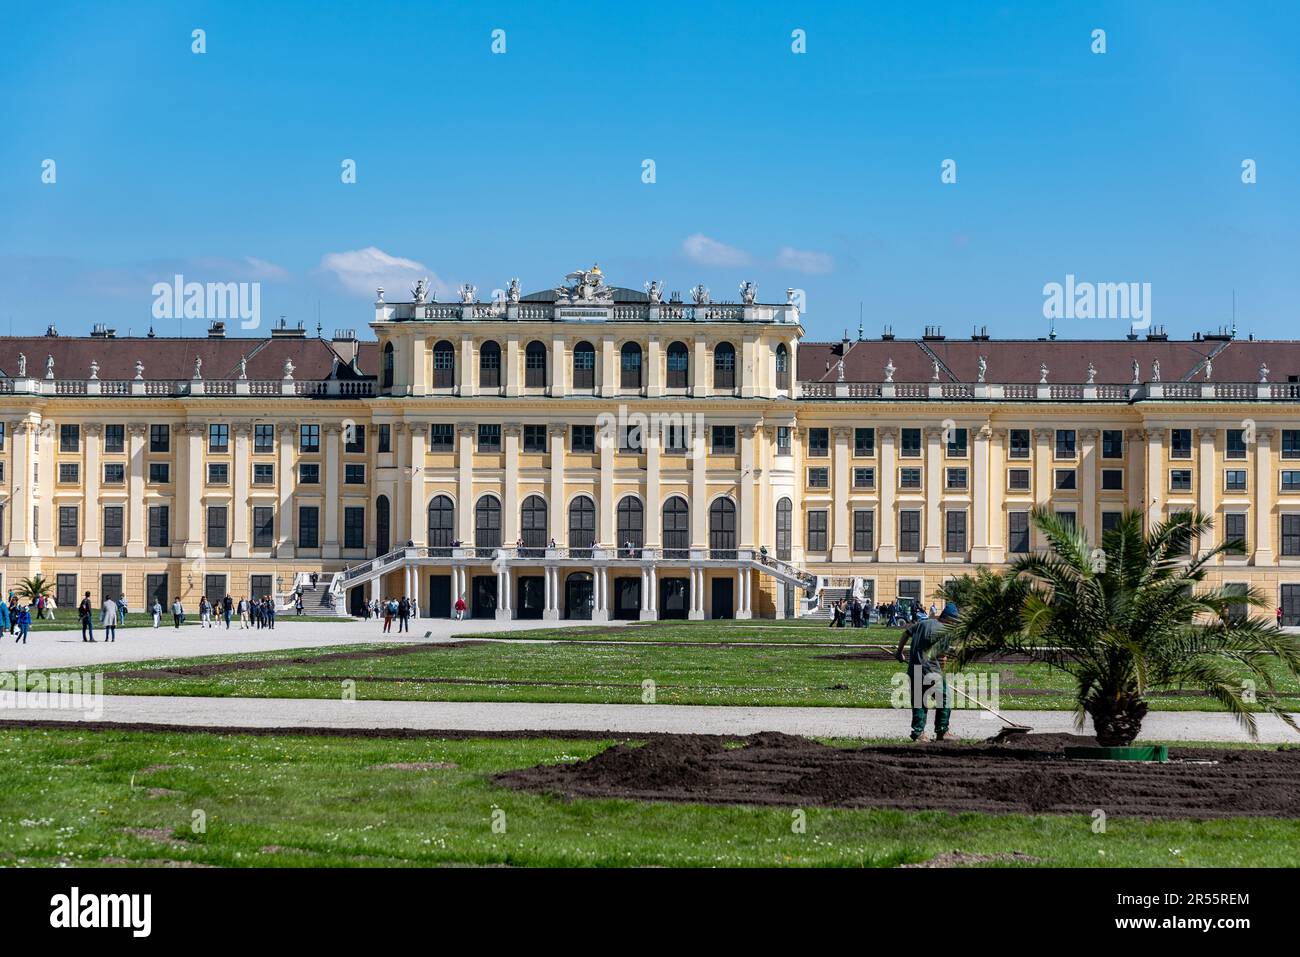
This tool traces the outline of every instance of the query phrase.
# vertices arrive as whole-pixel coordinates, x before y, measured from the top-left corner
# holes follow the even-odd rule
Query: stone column
[[[757,550],[758,544],[755,529],[756,507],[756,484],[755,480],[756,466],[755,443],[756,426],[746,424],[738,427],[741,440],[741,474],[739,482],[739,548]]]
[[[55,507],[53,493],[57,479],[55,459],[55,451],[57,440],[57,427],[52,421],[42,420],[36,439],[36,454],[39,465],[40,482],[36,483],[35,500],[39,507],[39,520],[35,529],[38,554],[51,555],[54,547]]]
[[[1255,469],[1255,529],[1253,555],[1253,564],[1257,566],[1274,565],[1276,560],[1273,545],[1273,484],[1276,480],[1273,469],[1272,448],[1275,430],[1270,428],[1261,428],[1256,430]]]
[[[849,439],[852,431],[848,428],[840,427],[832,430],[833,442],[832,492],[833,496],[831,562],[836,563],[847,563],[850,559],[850,527],[849,492],[850,488]]]
[[[757,363],[757,341],[755,336],[745,336],[742,342],[740,351],[737,357],[738,367],[736,371],[741,398],[752,398],[756,395]]]
[[[279,539],[275,554],[277,558],[294,558],[296,549],[295,529],[296,523],[294,491],[296,486],[295,459],[295,445],[297,438],[298,425],[294,422],[281,422],[278,427],[279,459],[277,470],[279,486]],[[400,527],[394,522],[395,530]],[[398,489],[402,488],[399,480]]]
[[[340,443],[341,424],[334,422],[326,422],[321,426],[325,437],[324,458],[324,498],[322,504],[323,533],[321,554],[323,559],[337,559],[340,555],[339,532],[339,499],[341,463],[342,459]]]
[[[144,499],[145,491],[146,465],[144,449],[148,426],[141,423],[129,423],[126,428],[128,439],[128,453],[129,487],[127,525],[126,556],[130,558],[144,557],[147,531],[147,525]]]
[[[548,523],[550,536],[556,541],[557,545],[567,545],[567,524],[564,520],[564,442],[566,428],[562,425],[548,425],[548,435],[550,452],[549,463]],[[601,449],[602,475],[605,471],[604,460],[607,450]]]
[[[1078,518],[1078,527],[1087,530],[1091,541],[1098,544],[1101,538],[1097,502],[1097,464],[1096,445],[1100,430],[1089,428],[1079,431],[1080,445],[1079,470],[1080,474],[1080,508]]]
[[[976,480],[988,482],[987,504],[989,529],[987,539],[987,556],[984,560],[991,564],[1000,564],[1006,561],[1005,503],[1006,487],[1006,456],[1005,451],[1006,431],[1002,429],[991,430],[991,440],[988,444],[989,470],[981,479],[977,474]]]
[[[410,429],[410,483],[409,538],[417,547],[427,545],[428,524],[425,509],[425,471],[427,440],[427,423],[412,423]]]
[[[1148,531],[1163,519],[1163,506],[1165,491],[1165,477],[1162,457],[1164,433],[1164,429],[1147,429],[1146,434],[1147,446],[1146,497],[1145,510],[1147,514],[1147,525]]]
[[[990,500],[993,488],[1001,487],[1001,483],[993,481],[990,460],[990,441],[994,432],[987,423],[974,432],[973,465],[969,484],[972,503],[972,531],[970,559],[973,563],[986,564],[991,561],[992,527],[990,520]]]
[[[603,397],[612,397],[617,395],[620,384],[614,337],[605,335],[600,342],[600,371],[599,394]]]
[[[475,360],[475,353],[472,336],[462,334],[458,367],[459,393],[463,398],[477,395],[476,380],[477,364]]]
[[[203,423],[185,423],[182,430],[183,436],[181,448],[183,465],[179,469],[185,476],[185,490],[183,499],[178,491],[178,510],[183,509],[186,517],[186,522],[183,540],[185,558],[196,558],[204,555],[205,543],[205,529],[203,519],[204,484],[203,465],[203,446],[206,427]]]
[[[81,554],[84,557],[98,557],[101,553],[100,516],[99,492],[100,486],[100,448],[103,425],[99,423],[87,423],[84,427],[86,450],[85,455],[84,496],[83,503],[84,525]]]
[[[704,573],[702,568],[696,567],[691,567],[690,586],[690,610],[687,617],[691,620],[701,620],[704,616],[703,610],[704,602],[703,590],[704,586]]]
[[[501,375],[506,397],[517,397],[522,393],[521,384],[520,356],[521,351],[519,338],[517,334],[512,334],[507,340],[503,351]]]
[[[1033,468],[1034,506],[1041,509],[1048,508],[1052,499],[1054,473],[1052,444],[1054,437],[1053,429],[1037,428],[1033,430]],[[1046,543],[1031,521],[1030,526],[1030,549],[1044,548]]]
[[[879,563],[894,563],[897,558],[897,539],[895,509],[895,501],[898,481],[896,465],[896,444],[898,429],[894,426],[877,427],[877,434],[880,441],[879,460],[879,473],[877,477],[878,496],[879,500],[877,559]]]
[[[655,547],[661,544],[662,521],[661,516],[661,494],[660,475],[662,440],[661,425],[652,420],[645,437],[647,462],[644,513],[643,544],[648,547]]]
[[[557,335],[553,339],[548,358],[551,366],[550,387],[550,394],[554,397],[564,397],[568,395],[569,364],[567,359],[564,339]]]
[[[463,542],[466,547],[473,547],[475,540],[473,470],[473,459],[472,436],[466,437],[462,431],[462,427],[458,425],[457,460],[457,530],[454,537]],[[503,426],[503,449],[506,445],[506,432],[513,427],[517,438],[519,426]]]
[[[34,553],[31,523],[34,494],[33,467],[33,445],[36,427],[26,419],[9,422],[8,429],[13,450],[11,480],[9,555],[16,557],[30,556]]]
[[[696,336],[693,343],[693,353],[691,357],[690,379],[692,386],[690,394],[694,397],[704,397],[710,395],[712,391],[712,370],[711,365],[708,361],[707,342],[703,336]]]
[[[689,452],[691,459],[691,491],[690,500],[691,532],[691,548],[706,548],[709,542],[707,521],[708,507],[706,473],[706,438],[702,429],[692,428],[690,438],[693,446]]]
[[[1124,431],[1124,454],[1126,458],[1127,472],[1125,479],[1127,486],[1127,506],[1129,511],[1141,511],[1144,503],[1144,471],[1143,466],[1145,451],[1143,444],[1145,440],[1145,430],[1133,428]]]
[[[502,492],[502,542],[505,547],[513,547],[519,538],[520,524],[520,502],[518,493],[519,479],[519,453],[521,426],[517,423],[510,423],[504,429],[505,468]]]
[[[944,429],[936,427],[927,427],[924,432],[926,443],[925,485],[926,489],[924,543],[924,562],[937,562],[942,560],[943,549],[942,540],[942,511],[941,506],[943,485],[942,480],[943,461],[941,444]]]
[[[1199,448],[1199,458],[1197,471],[1198,509],[1215,520],[1213,529],[1202,537],[1196,548],[1202,553],[1213,549],[1215,531],[1222,531],[1222,520],[1216,513],[1214,488],[1217,471],[1215,464],[1215,444],[1217,429],[1206,427],[1195,430]]]
[[[597,503],[596,540],[597,545],[619,545],[615,541],[616,536],[614,490],[614,457],[618,444],[618,440],[616,436],[613,441],[600,443],[599,452],[599,470]]]
[[[661,368],[663,364],[663,355],[661,349],[661,341],[658,336],[649,336],[645,369],[646,396],[650,398],[657,398],[663,395],[665,377]]]
[[[253,421],[239,421],[232,424],[234,436],[234,452],[231,465],[233,497],[232,502],[232,535],[229,554],[233,558],[247,558],[249,554],[249,526],[250,522],[249,495],[250,470],[249,439],[254,427]]]

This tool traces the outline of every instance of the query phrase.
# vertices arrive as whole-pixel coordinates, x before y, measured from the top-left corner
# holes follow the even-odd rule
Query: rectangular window
[[[1077,487],[1077,473],[1075,469],[1055,469],[1055,489],[1060,490],[1075,490]]]
[[[274,484],[274,465],[270,463],[255,463],[253,466],[253,478],[252,480],[254,485],[270,485]]]
[[[1068,528],[1073,529],[1076,527],[1076,512],[1072,510],[1058,510],[1055,514],[1058,519]]]
[[[536,424],[523,425],[523,451],[533,453],[546,453],[547,439],[547,426]]]
[[[1234,512],[1224,514],[1224,540],[1226,545],[1237,541],[1241,544],[1228,548],[1229,553],[1240,554],[1245,553],[1247,549],[1247,513]]]
[[[871,552],[874,548],[874,511],[869,510],[855,510],[853,514],[853,551],[858,552]]]
[[[312,485],[320,483],[320,467],[319,463],[300,463],[298,481],[300,485]]]
[[[853,487],[856,489],[872,489],[875,485],[875,469],[872,467],[855,467],[853,470]]]
[[[1288,459],[1300,458],[1300,430],[1292,429],[1283,429],[1281,439],[1281,458]]]
[[[716,425],[711,427],[712,454],[733,455],[736,451],[736,430],[734,426],[726,425]]]
[[[366,481],[366,465],[358,463],[345,464],[344,471],[344,484],[353,485],[364,485]]]
[[[1287,556],[1300,556],[1300,513],[1294,514],[1282,514],[1281,519],[1281,554]]]
[[[825,467],[812,467],[808,469],[808,487],[812,488],[823,489],[829,487],[829,469]]]
[[[151,506],[148,510],[148,544],[150,548],[164,548],[169,547],[169,506]]]
[[[319,508],[315,506],[300,506],[298,512],[298,545],[302,548],[314,549],[319,547]]]
[[[344,538],[343,547],[350,549],[363,549],[365,545],[365,507],[344,507]]]
[[[1247,489],[1247,470],[1243,469],[1229,469],[1224,471],[1224,490],[1234,492],[1245,492]]]
[[[1189,469],[1174,469],[1170,471],[1170,484],[1169,486],[1171,491],[1191,491],[1192,487],[1192,471]]]
[[[451,423],[432,423],[429,429],[429,452],[434,453],[446,453],[454,451],[455,442],[454,427]]]
[[[300,429],[299,452],[304,453],[318,453],[320,449],[320,426],[316,424],[301,424]]]
[[[106,424],[104,428],[104,453],[122,453],[125,449],[125,427],[121,424]]]
[[[1109,459],[1119,459],[1123,457],[1123,430],[1102,430],[1102,458]]]
[[[56,603],[63,608],[75,609],[80,601],[77,592],[77,574],[59,573],[56,576]]]
[[[1077,451],[1077,434],[1075,430],[1065,429],[1057,429],[1055,433],[1055,458],[1060,459],[1071,459],[1076,457]]]
[[[1117,511],[1103,511],[1101,514],[1101,530],[1103,534],[1118,527],[1122,519],[1122,513]]]
[[[919,490],[921,487],[921,469],[913,467],[904,467],[899,470],[899,485],[900,489],[909,490]]]
[[[59,463],[58,470],[58,482],[61,484],[77,484],[79,481],[79,463]]]
[[[152,424],[150,427],[150,453],[165,453],[170,451],[170,427],[165,424]]]
[[[211,423],[209,427],[209,453],[226,453],[229,448],[229,424]]]
[[[80,447],[80,426],[77,424],[60,424],[60,452],[78,452]]]
[[[274,434],[274,426],[270,424],[254,424],[254,453],[273,453],[275,443]]]
[[[149,462],[148,480],[150,484],[166,484],[170,481],[169,472],[169,464],[165,462]]]
[[[1246,621],[1249,616],[1249,603],[1245,601],[1231,603],[1226,610],[1226,617],[1230,622],[1239,623]],[[1224,583],[1224,592],[1226,596],[1245,596],[1249,587],[1247,583]]]
[[[1226,433],[1225,448],[1225,458],[1239,460],[1247,458],[1247,449],[1244,429],[1228,429]]]
[[[108,547],[122,547],[124,543],[124,506],[104,506],[103,511],[103,546]]]
[[[897,582],[897,594],[899,598],[908,600],[919,604],[921,599],[921,592],[922,584],[921,580],[915,579],[899,579]]]
[[[969,430],[965,428],[954,428],[949,430],[949,435],[947,443],[947,456],[954,458],[966,458],[968,453]]]
[[[571,451],[575,453],[591,453],[595,451],[595,427],[591,425],[572,425],[571,430]]]
[[[619,426],[619,451],[626,453],[638,453],[642,451],[642,427],[639,425]],[[734,453],[734,426],[733,428],[731,453]],[[727,455],[725,449],[720,450],[715,446],[715,452],[721,451]],[[717,429],[722,427],[715,427],[715,442]]]
[[[965,491],[968,487],[968,470],[965,468],[954,468],[946,468],[946,475],[945,486],[948,491]]]
[[[101,575],[101,588],[100,593],[103,598],[111,597],[116,598],[123,594],[123,576],[120,574],[106,573]]]
[[[272,595],[272,576],[268,575],[250,575],[250,596],[259,598]]]
[[[1029,513],[1024,511],[1013,511],[1008,513],[1008,552],[1015,554],[1029,553],[1030,547]]]
[[[125,472],[123,463],[105,463],[103,482],[107,485],[121,485],[125,483]]]
[[[258,506],[253,508],[253,546],[259,548],[271,548],[274,543],[274,508],[267,506]]]
[[[783,455],[791,453],[791,428],[786,426],[778,426],[776,438],[777,440],[777,453]]]
[[[856,427],[854,431],[854,455],[858,457],[872,457],[875,452],[875,429],[868,427]]]
[[[808,457],[825,457],[829,455],[829,428],[810,428],[808,434]]]
[[[908,554],[920,553],[920,534],[921,512],[917,510],[901,510],[899,514],[899,533],[898,552]]]
[[[204,595],[214,607],[218,606],[227,592],[226,583],[226,576],[222,574],[205,574],[204,579]]]
[[[1123,481],[1124,473],[1122,469],[1103,469],[1101,486],[1103,490],[1122,490],[1124,487]]]
[[[208,485],[227,485],[229,482],[229,467],[228,463],[222,462],[220,463],[209,463],[208,468]]]
[[[227,543],[227,509],[223,506],[208,506],[207,511],[207,547],[215,549],[225,548]]]
[[[1029,491],[1030,487],[1030,470],[1023,468],[1014,468],[1008,470],[1008,491]]]
[[[827,532],[828,528],[828,512],[824,510],[812,510],[807,513],[807,549],[811,552],[825,552],[828,548]]]
[[[74,547],[79,544],[78,525],[79,511],[76,506],[59,506],[58,511],[58,545],[62,547]]]
[[[478,453],[497,453],[501,451],[501,428],[499,424],[479,424],[478,429]]]
[[[899,453],[901,457],[921,457],[921,430],[917,428],[902,428],[900,432],[900,449]]]
[[[1170,457],[1174,459],[1190,459],[1192,455],[1192,429],[1170,429]]]
[[[945,551],[950,554],[962,553],[966,551],[967,537],[967,513],[963,510],[948,510],[945,516]]]
[[[1292,470],[1283,470],[1281,473],[1281,490],[1289,492],[1296,491],[1300,491],[1300,471]]]
[[[345,453],[352,454],[364,454],[366,450],[366,425],[354,423],[349,429],[345,429]]]
[[[377,451],[380,453],[391,453],[391,424],[384,423],[379,425],[378,430],[378,447]]]
[[[1028,459],[1030,455],[1030,431],[1026,429],[1011,429],[1009,433],[1008,457],[1012,459]]]

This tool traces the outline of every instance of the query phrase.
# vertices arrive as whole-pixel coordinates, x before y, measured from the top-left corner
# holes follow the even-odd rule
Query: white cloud
[[[455,288],[436,275],[424,264],[410,259],[394,256],[372,246],[362,249],[324,254],[320,268],[332,274],[344,288],[351,292],[373,296],[379,286],[385,287],[387,298],[395,301],[404,298],[409,289],[418,279],[427,277],[433,290],[440,295],[449,298]]]
[[[255,278],[276,281],[283,281],[290,279],[290,273],[281,266],[256,257],[248,256],[244,260],[252,271]]]
[[[834,264],[833,259],[829,254],[810,250],[801,250],[788,246],[783,246],[780,250],[777,257],[777,265],[782,268],[810,274],[823,274],[831,272]]]
[[[713,266],[747,266],[751,261],[750,255],[745,251],[713,239],[701,233],[696,233],[686,238],[683,243],[683,250],[688,259],[699,264]]]

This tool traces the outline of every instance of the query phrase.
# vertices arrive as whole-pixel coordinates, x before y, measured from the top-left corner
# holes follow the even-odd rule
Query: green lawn
[[[30,630],[32,633],[51,631],[80,631],[80,623],[75,611],[59,610],[54,619],[33,620]],[[125,620],[117,625],[118,629],[152,628],[152,614],[140,612],[132,612],[127,615]],[[347,623],[351,620],[330,616],[295,615],[282,613],[277,617],[277,621],[305,621],[312,622]],[[201,623],[196,611],[188,611],[183,627],[197,626]],[[103,628],[97,610],[94,616],[94,628],[97,639],[102,633]],[[170,611],[163,614],[162,627],[173,628]],[[238,625],[237,616],[232,619],[232,629]]]
[[[807,809],[806,833],[793,833],[790,808],[730,807],[559,799],[497,788],[488,778],[500,770],[591,756],[612,742],[540,740],[393,740],[2,728],[0,732],[0,866],[142,865],[181,862],[222,866],[503,865],[526,866],[887,866],[924,860],[949,850],[991,855],[1019,851],[1047,866],[1293,866],[1300,821],[1237,819],[1199,823],[1110,819],[1106,834],[1092,833],[1090,816],[1022,816]],[[376,769],[380,765],[425,762],[440,766],[422,770]],[[493,832],[493,812],[504,813],[505,833]],[[195,833],[196,811],[203,814],[207,830]]]
[[[355,681],[358,699],[639,703],[644,701],[647,681],[653,682],[655,703],[685,704],[889,707],[902,683],[903,665],[891,660],[837,660],[832,656],[861,653],[861,649],[780,644],[752,647],[701,639],[681,645],[565,641],[553,643],[491,642],[455,647],[431,645],[400,655],[378,655],[357,660],[291,662],[295,658],[338,652],[379,651],[393,646],[361,645],[131,663],[119,666],[125,670],[186,668],[200,663],[255,659],[285,662],[264,668],[198,676],[106,677],[105,692],[115,694],[338,698],[346,681]],[[984,675],[988,690],[996,677],[1002,709],[1071,709],[1071,678],[1040,665],[993,663],[968,667],[968,675]],[[1217,710],[1218,704],[1206,697],[1153,697],[1149,703],[1156,710]],[[1289,707],[1300,708],[1300,686],[1293,680],[1284,683]]]

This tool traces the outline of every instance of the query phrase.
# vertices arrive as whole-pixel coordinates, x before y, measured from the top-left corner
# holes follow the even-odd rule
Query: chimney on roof
[[[91,334],[91,338],[106,339],[111,339],[116,337],[116,330],[108,327],[103,323],[95,323],[92,327]]]
[[[207,337],[211,339],[222,339],[226,337],[226,326],[224,321],[218,320],[212,320],[209,325]]]
[[[359,353],[359,343],[354,329],[336,329],[330,345],[345,363],[355,363]]]
[[[941,326],[936,325],[932,326],[926,326],[922,339],[925,341],[942,341],[946,338],[942,333]]]
[[[47,337],[58,337],[59,334],[53,322],[47,326],[47,329],[45,335]]]
[[[1163,325],[1156,327],[1152,327],[1148,332],[1146,337],[1148,341],[1168,341],[1168,335]]]
[[[977,332],[973,326],[971,339],[975,341],[987,341],[990,337],[987,326],[981,326]]]
[[[284,316],[281,316],[278,323],[271,331],[272,338],[306,339],[306,331],[301,320],[296,327],[289,327]]]
[[[887,325],[883,328],[881,336],[882,341],[893,341],[895,337],[892,327]]]

